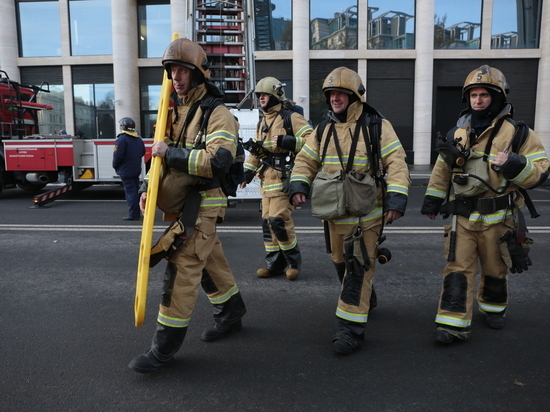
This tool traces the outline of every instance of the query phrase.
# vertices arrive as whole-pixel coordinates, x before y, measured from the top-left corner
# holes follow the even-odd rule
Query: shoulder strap
[[[291,119],[293,111],[285,108],[283,107],[279,112],[283,120],[283,127],[284,127],[287,134],[287,135],[294,136],[294,133]]]
[[[223,100],[219,97],[215,97],[211,95],[206,94],[200,101],[195,103],[190,110],[188,114],[188,118],[193,110],[192,116],[196,110],[199,105],[202,111],[202,117],[200,123],[199,131],[195,139],[194,144],[195,147],[198,147],[203,141],[204,134],[205,134],[209,119],[214,109],[219,106],[224,104]]]
[[[381,186],[382,194],[382,224],[380,228],[380,232],[378,238],[378,242],[379,246],[385,239],[385,235],[383,233],[385,222],[385,218],[384,213],[386,205],[386,186],[384,178],[384,172],[382,162],[380,138],[381,138],[381,124],[382,116],[375,110],[366,104],[364,104],[363,118],[367,119],[362,122],[362,128],[367,150],[367,154],[371,163],[372,174],[377,187]],[[369,131],[367,134],[367,128],[368,127]]]
[[[529,128],[526,123],[522,121],[517,121],[516,132],[512,141],[511,146],[512,152],[518,153],[517,152],[526,141],[529,134]]]
[[[350,148],[350,154],[348,158],[347,166],[345,171],[348,173],[352,170],[353,166],[353,162],[356,151],[357,145],[359,138],[359,134],[362,129],[364,130],[365,125],[368,123],[368,119],[366,113],[363,111],[356,125],[355,131],[352,137],[352,144]],[[369,151],[368,144],[367,145],[367,152]],[[370,153],[369,156],[370,158]]]
[[[499,131],[506,118],[506,116],[500,119],[495,126],[487,143],[483,157],[483,159],[486,163],[488,158],[492,144],[493,141],[496,135]]]
[[[205,132],[210,116],[215,108],[219,106],[224,104],[223,100],[219,97],[214,97],[208,94],[203,97],[200,103],[201,108],[203,113],[201,122],[200,131]]]
[[[331,119],[326,118],[322,121],[321,121],[317,127],[317,138],[319,143],[321,142],[324,131],[326,127],[329,124],[330,120]]]

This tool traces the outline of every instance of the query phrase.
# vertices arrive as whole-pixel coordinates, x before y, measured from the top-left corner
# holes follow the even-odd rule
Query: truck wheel
[[[27,182],[21,182],[16,184],[21,190],[32,192],[37,191],[42,189],[46,186],[45,182],[44,184],[35,184]]]

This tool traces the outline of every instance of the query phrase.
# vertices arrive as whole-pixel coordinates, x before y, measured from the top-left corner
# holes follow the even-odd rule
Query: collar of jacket
[[[282,108],[282,105],[283,104],[279,103],[275,105],[270,107],[266,110],[264,111],[261,107],[260,109],[266,118],[267,117],[271,117],[278,114],[279,112]]]
[[[471,122],[472,115],[469,108],[461,113],[461,117],[459,119],[457,123],[457,127],[462,128],[468,128]],[[512,116],[513,111],[513,107],[510,103],[506,103],[501,111],[491,122],[492,125],[499,119],[505,116]]]
[[[177,105],[190,106],[197,101],[199,101],[207,92],[206,85],[203,83],[190,90],[190,91],[187,95],[183,96],[178,95],[175,101],[176,106]]]
[[[117,137],[123,134],[126,134],[133,137],[137,137],[139,136],[137,132],[127,131],[123,131],[125,132],[120,133]]]

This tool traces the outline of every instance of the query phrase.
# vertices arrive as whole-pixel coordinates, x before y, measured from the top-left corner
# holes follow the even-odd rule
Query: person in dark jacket
[[[119,122],[122,133],[118,135],[114,146],[113,161],[112,165],[123,184],[125,195],[129,208],[128,216],[122,218],[125,220],[139,220],[141,216],[139,206],[139,196],[138,192],[140,183],[139,179],[142,169],[142,159],[145,153],[145,146],[141,138],[135,130],[135,122],[129,117],[124,117]]]

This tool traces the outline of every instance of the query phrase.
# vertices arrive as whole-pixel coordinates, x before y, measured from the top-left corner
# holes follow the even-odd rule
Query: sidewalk
[[[411,180],[414,184],[427,184],[429,180],[432,169],[432,165],[409,165],[410,176]]]

